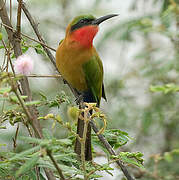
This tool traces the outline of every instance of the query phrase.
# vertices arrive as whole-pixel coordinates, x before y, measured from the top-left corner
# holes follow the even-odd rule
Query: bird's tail
[[[88,124],[86,137],[85,146],[85,160],[87,161],[91,161],[92,159],[91,141],[91,127],[89,123]],[[92,92],[90,90],[88,91],[83,93],[83,102],[93,103],[97,103],[97,105],[95,106],[99,107],[99,105],[100,101],[95,99],[95,97],[94,97]],[[83,137],[84,125],[84,120],[83,120],[79,118],[78,117],[77,129],[77,133],[81,139]],[[75,148],[75,154],[76,152],[78,156],[81,157],[81,144],[77,138],[76,137]],[[89,112],[92,116],[93,111],[91,110]],[[83,116],[83,112],[81,115]]]
[[[88,124],[86,137],[85,146],[85,160],[88,161],[92,160],[92,156],[91,143],[91,128],[90,124]],[[79,118],[78,117],[77,133],[81,139],[83,137],[84,125],[84,120],[82,120]],[[81,144],[78,139],[76,139],[75,146],[75,154],[76,152],[78,156],[81,157]]]

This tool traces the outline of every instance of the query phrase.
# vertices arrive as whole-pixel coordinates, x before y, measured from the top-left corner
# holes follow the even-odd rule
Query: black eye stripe
[[[75,24],[71,27],[71,31],[73,31],[81,27],[88,25],[92,24],[90,23],[95,19],[82,18],[84,19],[81,19]]]
[[[90,22],[93,20],[91,19],[83,18],[85,19],[81,19],[79,22],[81,23]]]

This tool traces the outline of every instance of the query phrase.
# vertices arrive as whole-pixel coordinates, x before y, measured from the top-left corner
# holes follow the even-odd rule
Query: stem
[[[19,122],[17,125],[15,136],[13,139],[13,144],[14,142],[13,147],[14,152],[17,146],[17,143],[16,143],[19,130]]]
[[[52,155],[50,150],[47,150],[47,154],[53,163],[59,174],[61,178],[61,180],[65,180],[65,178],[63,174],[61,169],[60,168]]]
[[[17,14],[17,24],[16,28],[17,32],[17,36],[20,40],[21,30],[21,10],[22,4],[22,0],[19,0]]]
[[[105,147],[110,154],[112,155],[116,155],[114,150],[113,150],[111,146],[108,142],[103,135],[98,133],[99,131],[94,122],[92,121],[94,120],[90,120],[90,122],[89,122],[92,128],[97,135],[99,139]],[[122,161],[119,160],[117,161],[116,162],[121,169],[125,176],[126,176],[127,180],[134,180],[134,179],[129,173],[126,167],[124,166]]]
[[[85,148],[86,136],[87,132],[88,122],[87,113],[89,113],[84,111],[84,120],[83,118],[84,122],[83,136],[81,140],[80,139],[81,147],[81,156],[82,166],[84,173],[84,180],[87,180],[88,178],[86,173],[85,158]]]
[[[42,75],[30,74],[32,75],[27,75],[27,77],[34,78],[61,78],[62,76],[58,74],[54,75]]]

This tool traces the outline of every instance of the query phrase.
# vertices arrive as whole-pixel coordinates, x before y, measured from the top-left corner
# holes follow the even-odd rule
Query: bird
[[[66,33],[64,39],[60,41],[59,45],[56,51],[56,65],[58,70],[61,74],[64,80],[69,84],[82,100],[84,102],[91,103],[95,103],[98,108],[100,105],[101,98],[107,100],[106,98],[103,81],[103,65],[101,60],[93,44],[94,37],[95,37],[99,29],[99,25],[103,22],[109,19],[118,15],[119,14],[111,14],[96,18],[92,15],[81,15],[74,18],[69,24],[66,29]],[[88,123],[85,145],[85,161],[92,161],[91,140],[91,127]],[[78,117],[77,128],[77,133],[79,137],[83,137],[84,121]],[[77,155],[81,157],[81,144],[77,138],[76,140],[75,147],[75,151]]]

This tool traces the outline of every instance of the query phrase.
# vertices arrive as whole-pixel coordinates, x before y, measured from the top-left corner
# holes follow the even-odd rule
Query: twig
[[[15,136],[13,139],[13,141],[14,145],[13,143],[14,151],[15,151],[17,144],[18,143],[16,143],[19,130],[19,122],[17,125]]]
[[[35,39],[30,37],[27,35],[23,33],[21,33],[21,35],[31,40],[36,42],[49,49],[55,52],[57,51],[53,48],[47,45],[46,44]]]
[[[98,133],[99,131],[94,122],[92,121],[94,120],[90,120],[89,122],[94,131],[97,135],[99,139],[111,155],[116,155],[114,150],[113,150],[111,146],[108,142],[103,135]],[[116,162],[121,169],[124,174],[128,180],[134,180],[134,179],[129,173],[126,167],[124,166],[122,161],[119,160],[117,161]]]
[[[6,46],[5,42],[2,40],[1,41],[5,49],[5,51],[7,55],[8,60],[10,63],[12,70],[12,71],[15,76],[15,71],[13,66],[12,63],[11,59],[10,58],[10,54],[9,50]]]
[[[11,67],[14,77],[16,76],[14,68],[12,62],[10,55],[10,45],[9,48],[7,48],[5,42],[2,40],[1,40],[6,52],[7,56],[8,62],[10,62]],[[18,87],[20,93],[21,91],[21,90],[19,86]]]
[[[17,14],[17,24],[16,28],[17,32],[17,36],[20,40],[21,30],[21,10],[22,4],[22,0],[19,0]]]
[[[36,166],[35,168],[37,180],[40,180],[40,167]]]
[[[61,178],[61,180],[65,180],[65,178],[63,174],[61,169],[60,168],[52,155],[50,150],[46,150],[47,154],[53,163],[59,174]]]
[[[44,43],[37,40],[31,37],[30,37],[27,35],[21,32],[21,35],[29,39],[42,45],[48,48],[49,49],[50,49],[56,52],[57,51],[53,48],[45,44]],[[7,28],[8,28],[14,32],[15,33],[14,29],[6,24],[2,23],[0,24],[2,25]]]
[[[12,0],[10,0],[10,21],[12,24]]]
[[[51,75],[42,75],[30,74],[32,75],[27,75],[27,77],[34,78],[60,78],[63,77],[59,74]]]

